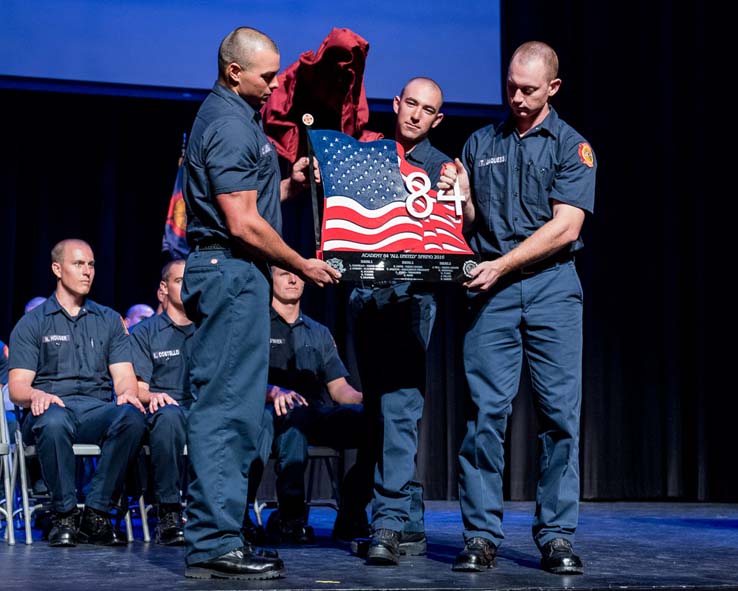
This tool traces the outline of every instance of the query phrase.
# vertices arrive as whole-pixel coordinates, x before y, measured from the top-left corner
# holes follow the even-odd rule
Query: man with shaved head
[[[416,460],[418,440],[418,424],[423,414],[426,372],[426,353],[436,314],[435,295],[429,287],[415,282],[404,281],[380,284],[366,283],[352,292],[350,301],[354,320],[357,357],[367,413],[377,418],[373,423],[381,426],[375,439],[377,464],[374,472],[373,487],[371,538],[366,554],[367,563],[375,565],[398,565],[401,555],[425,555],[427,544],[424,526],[422,487],[416,476]],[[442,166],[453,160],[431,145],[427,135],[442,122],[443,93],[437,83],[428,77],[416,77],[409,80],[392,102],[396,116],[394,138],[410,164],[425,171],[434,187],[439,179]],[[343,531],[360,530],[360,524],[349,525],[337,520],[336,537],[348,537]]]
[[[36,307],[43,303],[46,299],[45,297],[37,296],[30,299],[26,304],[24,308],[24,313],[28,313]]]
[[[53,514],[49,546],[74,546],[79,542],[107,545],[124,545],[113,529],[109,514],[121,491],[126,471],[131,461],[137,456],[145,429],[144,409],[138,398],[136,379],[133,370],[128,334],[121,317],[111,309],[97,304],[87,297],[95,277],[95,261],[91,247],[83,240],[69,239],[56,244],[51,253],[51,269],[58,282],[54,293],[45,301],[22,317],[11,332],[9,386],[11,401],[29,411],[22,424],[25,442],[35,444],[43,475],[51,495]],[[75,443],[100,444],[102,451],[86,497],[84,512],[78,516],[75,486],[75,460],[73,449]]]
[[[541,565],[546,571],[562,575],[583,573],[582,562],[571,549],[578,520],[579,492],[579,421],[581,401],[582,293],[574,262],[575,253],[582,249],[581,230],[587,213],[593,213],[596,163],[590,143],[560,118],[548,101],[559,91],[558,59],[552,47],[536,41],[522,44],[512,55],[507,76],[507,96],[511,114],[502,124],[484,127],[469,138],[455,167],[448,166],[439,186],[449,189],[457,178],[466,200],[463,213],[471,247],[483,257],[467,283],[472,321],[464,342],[465,369],[476,414],[467,424],[467,432],[460,451],[460,501],[464,523],[465,547],[454,562],[453,571],[480,571],[494,566],[497,548],[502,541],[504,443],[507,420],[518,390],[523,359],[528,361],[539,419],[540,469],[532,534],[542,556]]]
[[[131,329],[145,319],[155,315],[155,312],[153,308],[147,304],[142,303],[138,304],[135,304],[126,311],[126,315],[124,319],[127,328]]]
[[[198,111],[186,150],[183,193],[188,215],[187,238],[191,251],[187,259],[182,294],[185,312],[195,325],[190,366],[193,402],[187,424],[188,452],[193,477],[190,483],[185,530],[187,577],[204,578],[271,579],[282,575],[285,567],[279,558],[254,548],[241,538],[243,500],[247,495],[247,475],[256,450],[266,389],[269,351],[270,262],[320,286],[336,282],[341,275],[321,260],[303,258],[282,240],[280,201],[305,188],[308,158],[300,159],[293,167],[290,177],[282,181],[276,150],[263,131],[259,111],[279,83],[280,55],[274,42],[262,32],[242,26],[228,34],[219,46],[218,80]]]

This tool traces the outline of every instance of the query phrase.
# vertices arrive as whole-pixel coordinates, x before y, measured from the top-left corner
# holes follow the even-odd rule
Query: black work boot
[[[181,506],[177,504],[160,504],[158,508],[158,517],[156,531],[156,542],[163,545],[177,546],[185,544],[184,538],[182,513]]]
[[[372,565],[399,565],[400,551],[399,547],[400,539],[400,532],[385,528],[379,528],[372,535],[366,557],[366,563]]]
[[[111,518],[109,514],[89,507],[85,507],[82,515],[78,533],[78,541],[81,543],[86,543],[107,546],[114,546],[125,545],[128,543],[119,536],[112,525]]]
[[[245,543],[255,546],[263,546],[267,541],[267,536],[263,527],[253,522],[253,521],[248,513],[246,511],[240,531],[241,537]]]
[[[556,538],[541,546],[541,553],[542,554],[541,565],[542,569],[555,574],[565,575],[576,574],[583,574],[583,565],[581,560],[578,556],[574,554],[571,543],[567,540],[563,538]]]
[[[454,571],[469,571],[473,572],[482,571],[496,566],[496,547],[487,539],[480,537],[473,537],[466,541],[464,549],[456,556],[452,569]]]
[[[49,546],[56,547],[72,547],[77,545],[77,530],[79,525],[80,511],[75,507],[72,511],[64,513],[53,512],[51,519],[52,521],[52,526],[48,536],[48,540]]]
[[[275,549],[262,547],[267,543],[267,536],[263,527],[253,522],[247,510],[245,514],[240,531],[241,538],[244,543],[243,552],[250,552],[257,556],[261,556],[267,558],[279,558],[278,552]]]
[[[245,546],[231,551],[218,557],[199,563],[188,565],[185,572],[185,577],[202,579],[213,578],[248,580],[262,580],[278,578],[285,575],[284,562],[278,558],[271,558],[254,554],[250,546]]]
[[[277,509],[270,514],[266,527],[266,532],[269,540],[275,544],[286,544],[309,545],[315,543],[315,537],[314,530],[311,526],[306,524],[304,518],[287,519],[283,519]]]

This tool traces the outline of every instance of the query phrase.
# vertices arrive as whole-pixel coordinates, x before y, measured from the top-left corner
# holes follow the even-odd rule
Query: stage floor
[[[492,589],[496,590],[605,589],[738,589],[738,504],[656,503],[583,503],[575,547],[585,563],[585,575],[562,577],[540,571],[538,553],[529,533],[533,503],[506,503],[505,526],[507,538],[499,551],[497,568],[481,573],[453,573],[449,566],[462,545],[460,513],[456,502],[427,502],[426,524],[429,546],[426,557],[404,557],[398,567],[367,566],[344,547],[331,542],[330,533],[335,513],[329,508],[313,508],[310,518],[319,542],[312,547],[285,547],[279,549],[288,570],[285,579],[255,582],[184,579],[182,549],[143,543],[137,527],[137,540],[126,547],[112,549],[89,546],[60,549],[49,548],[44,541],[25,546],[20,530],[16,547],[0,542],[0,589],[72,591],[134,589],[138,591],[161,591],[166,589],[207,590],[246,589],[352,590],[366,589],[431,590]]]

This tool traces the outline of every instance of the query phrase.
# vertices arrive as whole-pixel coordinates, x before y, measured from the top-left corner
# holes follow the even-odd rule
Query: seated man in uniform
[[[24,313],[27,313],[31,311],[35,308],[42,304],[46,299],[45,297],[37,296],[30,299],[27,303],[24,308]]]
[[[4,342],[0,341],[0,388],[3,394],[4,411],[6,412],[9,436],[11,440],[15,431],[15,416],[13,404],[10,402],[8,390],[6,387],[8,379],[8,349]]]
[[[87,298],[95,275],[94,257],[91,247],[83,240],[69,239],[56,244],[51,253],[51,267],[57,281],[56,290],[45,302],[22,317],[11,332],[9,386],[11,400],[16,404],[30,410],[22,423],[24,438],[28,444],[35,444],[45,481],[51,493],[53,526],[49,535],[49,546],[73,546],[80,542],[104,545],[118,545],[122,543],[112,526],[109,513],[116,498],[120,495],[126,471],[131,461],[137,457],[145,430],[145,411],[139,399],[131,358],[129,337],[121,317],[111,309],[100,305]],[[86,498],[84,511],[79,518],[75,485],[75,459],[72,446],[76,443],[100,444],[102,452]]]
[[[184,545],[181,496],[184,461],[183,453],[186,441],[186,417],[192,401],[189,385],[188,346],[195,327],[187,317],[182,304],[181,289],[185,265],[185,260],[174,260],[163,266],[159,291],[163,312],[145,319],[136,325],[131,334],[134,366],[139,388],[139,398],[148,408],[149,441],[153,471],[153,489],[158,518],[155,541],[165,545]]]
[[[0,388],[3,394],[4,406],[8,423],[8,431],[11,441],[15,432],[16,420],[14,406],[9,397],[9,391],[7,387],[8,381],[8,360],[9,354],[8,347],[4,342],[0,340]],[[43,297],[35,297],[28,301],[24,309],[24,313],[28,313],[47,299]]]
[[[259,442],[259,451],[262,466],[266,464],[273,444],[276,457],[276,484],[279,509],[271,514],[267,524],[267,533],[273,542],[310,543],[315,539],[312,528],[306,524],[304,477],[308,445],[325,445],[337,448],[359,448],[359,458],[343,481],[339,515],[334,526],[334,535],[348,540],[367,533],[368,526],[365,508],[371,497],[371,465],[363,453],[367,431],[362,404],[362,394],[353,388],[346,379],[348,373],[338,354],[334,340],[327,328],[300,312],[300,302],[305,282],[292,272],[273,266],[272,270],[273,290],[270,343],[269,384],[267,395],[267,416]],[[255,531],[246,510],[242,534],[249,540]],[[249,488],[254,494],[261,478],[257,470],[251,470]],[[349,525],[354,527],[351,532],[344,532]]]
[[[142,304],[136,304],[130,307],[127,311],[124,320],[127,328],[131,329],[145,319],[155,315],[155,312],[149,305],[141,303]]]

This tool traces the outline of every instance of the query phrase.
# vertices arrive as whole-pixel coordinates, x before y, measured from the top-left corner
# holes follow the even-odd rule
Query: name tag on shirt
[[[70,335],[45,335],[41,337],[43,343],[64,342],[70,342]]]
[[[179,349],[173,349],[175,350],[155,351],[152,355],[153,359],[164,359],[173,357],[180,356],[181,353]]]
[[[489,158],[484,159],[480,159],[479,166],[481,167],[498,164],[502,164],[506,162],[506,158],[505,154],[500,156],[497,156]]]

